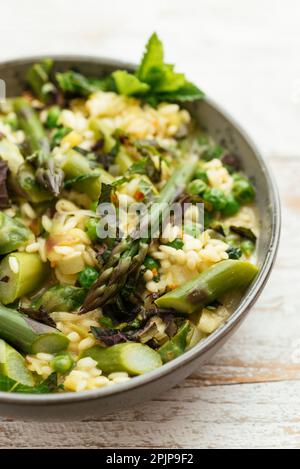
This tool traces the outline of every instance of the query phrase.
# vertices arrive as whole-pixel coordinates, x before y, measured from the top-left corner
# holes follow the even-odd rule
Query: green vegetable
[[[7,162],[9,169],[14,177],[15,176],[16,176],[20,167],[24,163],[24,159],[17,145],[4,138],[0,140],[0,155],[1,159]]]
[[[178,331],[173,338],[169,340],[158,349],[158,353],[159,353],[162,359],[163,363],[166,363],[183,354],[186,348],[187,344],[187,337],[189,333],[190,329],[190,323],[187,319],[181,326]]]
[[[240,209],[240,205],[232,194],[229,194],[227,197],[226,204],[223,210],[223,215],[226,216],[232,216],[236,214]]]
[[[181,100],[186,100],[184,101],[199,99],[203,98],[203,93],[194,85],[186,80],[185,75],[174,72],[174,66],[169,64],[164,63],[164,55],[163,46],[157,35],[154,33],[150,38],[146,46],[146,50],[140,65],[136,73],[137,78],[143,83],[147,83],[150,87],[148,94],[148,96],[156,101],[164,100],[168,101]]]
[[[68,346],[69,342],[68,338],[54,328],[37,322],[31,319],[15,310],[6,307],[0,304],[0,337],[6,341],[14,345],[19,350],[28,354],[35,354],[40,352],[51,353],[56,353],[65,350]]]
[[[75,287],[70,285],[55,285],[48,289],[42,296],[35,300],[32,304],[32,308],[37,309],[42,306],[48,313],[59,311],[69,312],[77,310],[83,302],[86,295],[86,291],[82,288]]]
[[[238,235],[242,238],[243,238],[247,239],[251,241],[255,244],[257,238],[253,231],[249,228],[243,226],[239,226],[234,225],[230,226],[230,231]]]
[[[29,386],[18,382],[0,373],[0,391],[9,392],[29,394],[44,394],[53,392],[57,390],[58,386],[57,381],[57,377],[56,373],[52,373],[47,379],[38,384],[34,386]]]
[[[183,240],[179,238],[177,238],[171,242],[170,242],[166,245],[174,248],[177,250],[182,249],[182,248],[184,244]]]
[[[207,189],[207,184],[201,179],[195,179],[188,185],[187,190],[188,194],[193,195],[202,195]]]
[[[147,43],[145,52],[140,65],[135,74],[122,70],[118,70],[102,79],[89,78],[75,72],[71,71],[55,74],[60,88],[64,93],[75,96],[82,96],[86,97],[95,92],[100,90],[117,92],[123,95],[140,97],[154,105],[161,101],[191,101],[203,98],[203,92],[193,84],[185,79],[184,74],[176,73],[173,65],[164,63],[164,55],[163,46],[156,34],[153,34]]]
[[[225,193],[220,189],[214,188],[209,188],[204,192],[203,197],[205,201],[210,203],[215,211],[222,211],[226,207],[227,201]]]
[[[90,288],[98,278],[99,274],[97,270],[92,267],[86,267],[85,269],[78,274],[77,278],[79,283],[81,287],[86,288]]]
[[[27,81],[31,87],[34,93],[40,101],[47,103],[51,98],[55,90],[55,86],[51,82],[49,76],[53,66],[53,62],[52,59],[46,59],[38,63],[34,64],[28,71],[27,76]]]
[[[115,82],[116,88],[119,94],[124,95],[130,96],[135,95],[142,95],[148,92],[151,87],[145,83],[143,83],[135,76],[127,72],[122,70],[118,70],[113,73],[112,76]]]
[[[247,240],[245,240],[241,242],[240,247],[243,253],[248,257],[254,252],[255,248],[255,244],[253,241]]]
[[[36,112],[25,99],[21,98],[17,98],[13,101],[14,109],[18,117],[19,126],[24,132],[32,153],[41,151],[47,154],[50,150],[49,146],[49,142],[44,129],[42,125],[38,115]]]
[[[22,246],[29,238],[31,233],[29,229],[20,221],[16,218],[13,218],[7,215],[3,212],[0,212],[0,255],[6,254],[11,252]]]
[[[25,364],[25,360],[22,355],[4,341],[5,340],[0,339],[0,373],[5,376],[16,381],[17,382],[29,386],[34,386],[34,380],[32,375],[30,371],[26,368]]]
[[[132,167],[133,163],[134,163],[132,159],[126,152],[123,148],[124,147],[121,147],[116,157],[115,162],[118,167],[119,167],[120,173],[120,174],[124,174]]]
[[[85,229],[91,241],[94,243],[98,240],[97,229],[97,228],[99,224],[99,219],[97,218],[89,218],[86,223],[85,225]]]
[[[52,368],[55,372],[63,374],[71,370],[74,365],[74,361],[70,354],[66,353],[62,354],[61,353],[57,355],[56,355],[54,359],[52,360],[51,365]]]
[[[226,251],[229,257],[229,259],[233,259],[235,260],[239,259],[242,255],[242,252],[240,248],[239,247],[235,247],[231,246]]]
[[[145,226],[141,226],[141,232],[145,232],[145,239],[136,239],[130,236],[118,243],[117,243],[108,259],[104,265],[98,279],[89,291],[81,310],[82,313],[90,311],[99,307],[106,302],[112,297],[117,295],[126,283],[130,274],[133,279],[139,272],[147,254],[151,237],[160,232],[160,220],[164,218],[169,209],[170,205],[178,195],[184,191],[185,187],[192,177],[198,160],[194,154],[189,154],[185,162],[178,166],[155,200],[155,204],[149,204],[149,216],[145,220]]]
[[[72,186],[76,191],[85,193],[93,200],[97,200],[101,192],[101,180],[100,175],[97,171],[90,168],[89,161],[82,155],[77,152],[70,150],[66,158],[62,163],[61,167],[65,174],[67,180],[72,178]],[[92,178],[85,179],[88,174]]]
[[[102,80],[100,79],[88,78],[80,74],[70,70],[64,73],[56,73],[56,79],[60,88],[63,92],[69,95],[80,96],[86,97],[95,92],[100,90],[105,91],[113,91],[113,84],[112,79],[108,77]]]
[[[61,127],[57,129],[52,136],[51,141],[51,147],[53,148],[60,145],[61,142],[63,138],[71,132],[71,129],[66,127]]]
[[[190,314],[199,311],[203,306],[207,305],[220,298],[222,294],[231,290],[243,288],[247,287],[252,281],[258,272],[258,268],[254,265],[248,262],[233,260],[227,260],[218,263],[206,270],[190,281],[158,298],[155,302],[159,308],[171,308],[183,313]]]
[[[19,169],[17,176],[17,182],[19,186],[22,190],[30,202],[35,203],[41,203],[53,199],[53,196],[42,187],[38,182],[36,178],[36,173],[33,167],[29,164],[25,162]]]
[[[202,159],[206,161],[211,161],[211,160],[220,158],[224,152],[223,148],[219,146],[215,146],[213,147],[209,147],[201,156]]]
[[[196,178],[194,179],[199,179],[206,183],[207,184],[209,184],[209,181],[208,176],[206,171],[201,168],[198,168],[195,173],[194,177]]]
[[[22,297],[36,290],[44,279],[48,272],[47,264],[44,264],[41,260],[39,255],[35,253],[17,252],[8,255],[0,262],[0,301],[4,304],[9,304]],[[12,264],[16,264],[18,271],[14,272],[11,267]]]
[[[130,375],[141,375],[160,367],[162,363],[160,355],[155,351],[146,345],[132,342],[127,342],[111,346],[108,348],[104,348],[100,346],[96,346],[84,352],[82,356],[84,357],[88,356],[97,361],[97,366],[106,374],[121,371],[126,372]]]
[[[234,176],[234,181],[232,189],[232,192],[237,201],[241,204],[247,204],[252,203],[255,197],[255,190],[253,186],[249,180],[245,177],[238,174]]]
[[[159,262],[152,257],[148,255],[145,258],[143,263],[146,269],[152,270],[154,269],[158,270],[160,266],[159,267]]]
[[[47,128],[52,129],[57,127],[59,122],[59,119],[61,114],[61,110],[59,106],[52,106],[52,107],[48,109],[46,122],[45,124]]]

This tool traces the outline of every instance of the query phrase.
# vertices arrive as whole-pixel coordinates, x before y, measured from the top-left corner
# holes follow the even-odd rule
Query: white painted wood
[[[300,246],[298,241],[300,228],[300,150],[298,131],[300,112],[300,46],[299,23],[300,5],[297,0],[245,0],[241,3],[234,0],[155,0],[144,2],[136,0],[101,2],[97,0],[43,0],[12,0],[1,3],[0,60],[17,56],[41,53],[83,53],[137,61],[147,36],[156,29],[165,42],[168,60],[173,61],[214,98],[229,109],[260,145],[269,159],[278,181],[282,197],[284,221],[281,248],[275,270],[261,298],[239,331],[211,361],[181,385],[159,398],[136,409],[88,422],[39,424],[0,420],[0,447],[192,447],[197,448],[300,447],[300,300],[298,292],[300,281]]]

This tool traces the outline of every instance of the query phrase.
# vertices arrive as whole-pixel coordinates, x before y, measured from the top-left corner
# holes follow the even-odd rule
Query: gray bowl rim
[[[38,395],[32,394],[12,394],[0,391],[0,403],[19,405],[56,406],[97,399],[126,392],[147,385],[147,383],[157,381],[170,374],[176,369],[181,368],[198,358],[201,354],[210,350],[233,329],[240,323],[255,303],[262,291],[268,279],[276,259],[280,239],[281,223],[281,209],[278,189],[275,180],[271,171],[256,145],[250,137],[228,112],[206,95],[204,100],[227,120],[239,133],[251,148],[266,178],[270,197],[272,216],[272,228],[270,244],[260,271],[255,280],[237,308],[225,324],[218,329],[207,338],[179,357],[157,369],[144,375],[136,377],[128,382],[101,389],[88,391]],[[0,68],[29,64],[40,60],[46,57],[51,57],[54,61],[67,62],[92,63],[99,66],[104,65],[112,68],[134,70],[136,65],[115,59],[87,55],[57,54],[43,54],[43,55],[24,57],[0,62]]]

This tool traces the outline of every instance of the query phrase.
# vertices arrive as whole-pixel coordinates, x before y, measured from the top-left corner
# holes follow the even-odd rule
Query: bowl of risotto
[[[0,65],[0,77],[6,84],[6,98],[0,101],[0,410],[3,415],[31,418],[81,418],[99,415],[149,399],[181,381],[203,363],[224,343],[245,317],[263,289],[273,265],[279,240],[280,210],[277,191],[267,166],[254,145],[236,123],[181,73],[165,62],[161,40],[154,33],[148,42],[140,64],[136,67],[114,61],[83,57],[58,57],[15,60]]]

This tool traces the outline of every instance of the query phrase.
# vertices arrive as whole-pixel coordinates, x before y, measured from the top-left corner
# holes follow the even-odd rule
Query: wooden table
[[[272,0],[201,0],[171,1],[155,0],[143,3],[137,0],[101,2],[95,0],[73,1],[11,0],[1,5],[2,22],[0,33],[0,59],[28,54],[73,52],[136,60],[148,35],[155,29],[160,33],[166,45],[168,60],[173,61],[236,117],[261,147],[275,174],[280,189],[283,208],[283,224],[281,248],[276,265],[268,285],[245,323],[225,347],[205,366],[179,386],[156,399],[137,408],[99,419],[73,423],[28,423],[0,419],[0,447],[97,447],[129,447],[216,448],[278,447],[287,448],[300,447],[300,246],[298,241],[300,229],[300,144],[299,132],[300,112],[299,1],[287,0],[283,3]]]

